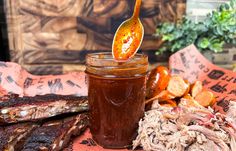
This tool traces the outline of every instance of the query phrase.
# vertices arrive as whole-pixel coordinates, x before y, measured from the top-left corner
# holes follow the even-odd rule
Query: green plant
[[[179,50],[191,44],[195,44],[199,50],[210,50],[216,52],[221,52],[223,49],[223,45],[226,43],[232,44],[236,44],[236,0],[231,0],[229,4],[226,3],[221,5],[218,9],[207,15],[206,19],[204,21],[196,23],[184,17],[182,21],[175,23],[163,23],[158,26],[156,30],[155,36],[161,37],[163,43],[157,53],[158,54],[162,53],[166,51],[174,52]]]

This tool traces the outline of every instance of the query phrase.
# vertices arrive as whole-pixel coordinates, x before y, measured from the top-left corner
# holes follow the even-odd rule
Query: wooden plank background
[[[81,70],[81,66],[84,62],[85,55],[90,52],[105,51],[111,51],[112,40],[115,32],[120,23],[131,16],[135,1],[133,0],[4,0],[7,13],[9,44],[11,55],[11,61],[18,62],[31,72],[37,74],[57,74],[69,71],[71,66],[71,70]],[[153,37],[157,24],[163,21],[175,21],[181,18],[185,12],[186,0],[143,0],[141,11],[141,18],[145,31],[144,41],[141,47],[141,51],[153,55],[158,45],[158,39]]]

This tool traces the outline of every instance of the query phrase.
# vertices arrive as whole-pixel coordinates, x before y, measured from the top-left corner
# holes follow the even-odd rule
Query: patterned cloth
[[[85,78],[85,73],[83,72],[72,72],[67,74],[52,76],[54,75],[40,76],[33,75],[29,73],[19,65],[15,63],[7,62],[0,62],[0,96],[6,95],[10,93],[19,94],[17,95],[24,96],[31,96],[48,94],[73,95],[83,96],[87,96],[87,86]]]
[[[232,71],[221,68],[213,64],[206,59],[197,49],[194,45],[191,45],[179,51],[171,56],[169,60],[169,66],[172,74],[175,74],[180,75],[191,82],[198,80],[202,81],[203,83],[204,88],[208,90],[213,92],[215,94],[217,101],[214,107],[215,110],[220,112],[223,113],[228,112],[229,108],[230,101],[236,101],[236,73]]]
[[[71,144],[70,149],[72,149],[72,151],[114,151],[113,149],[105,149],[98,145],[96,143],[92,138],[91,134],[89,130],[90,129],[87,129],[84,134],[74,140],[72,146]],[[116,149],[115,151],[128,151],[133,149],[131,148],[129,149]]]

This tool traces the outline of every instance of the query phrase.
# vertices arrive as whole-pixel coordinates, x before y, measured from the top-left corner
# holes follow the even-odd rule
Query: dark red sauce
[[[88,74],[89,88],[89,94],[90,116],[90,129],[94,139],[97,143],[106,148],[123,148],[129,146],[135,138],[137,133],[138,123],[140,119],[144,114],[145,82],[145,76],[134,77],[126,78],[106,78]]]
[[[90,128],[93,138],[97,143],[105,148],[124,148],[130,146],[135,138],[137,133],[138,124],[139,120],[143,117],[144,111],[145,101],[146,77],[148,66],[148,57],[144,55],[137,54],[131,59],[125,62],[118,62],[114,60],[111,53],[99,53],[95,54],[89,54],[86,59],[86,63],[87,65],[86,69],[88,85],[88,91],[90,122]]]

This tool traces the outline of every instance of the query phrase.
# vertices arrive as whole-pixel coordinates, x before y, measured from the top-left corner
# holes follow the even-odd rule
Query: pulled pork
[[[167,107],[156,105],[155,108],[145,113],[145,117],[139,123],[138,136],[133,142],[134,149],[138,146],[142,146],[144,150],[151,151],[216,151],[236,151],[236,130],[234,124],[230,118],[223,115],[219,113],[215,113],[211,108],[197,107],[191,107],[179,104],[179,106],[175,108]]]

